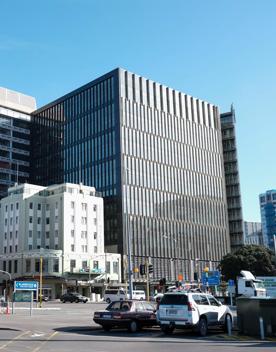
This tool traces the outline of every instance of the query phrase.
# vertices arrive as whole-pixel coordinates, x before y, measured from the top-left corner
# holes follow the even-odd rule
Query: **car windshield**
[[[188,301],[188,299],[187,295],[183,294],[165,294],[161,300],[160,305],[187,305]]]

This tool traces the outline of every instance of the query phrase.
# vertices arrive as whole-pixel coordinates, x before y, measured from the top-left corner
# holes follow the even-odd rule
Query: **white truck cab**
[[[256,297],[265,297],[266,295],[266,290],[262,281],[263,280],[260,280],[256,279],[252,273],[248,271],[243,270],[240,272],[241,276],[237,278],[237,287],[238,295],[240,296],[251,297],[255,296]]]

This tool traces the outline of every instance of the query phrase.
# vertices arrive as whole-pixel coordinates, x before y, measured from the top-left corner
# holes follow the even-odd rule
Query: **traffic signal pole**
[[[39,307],[42,308],[42,281],[43,265],[43,258],[44,257],[40,256],[40,282],[39,293],[40,291],[39,296],[39,301],[37,296],[37,302],[39,302]]]
[[[149,300],[149,293],[150,289],[149,284],[149,261],[147,257],[146,260],[146,298],[148,302]]]

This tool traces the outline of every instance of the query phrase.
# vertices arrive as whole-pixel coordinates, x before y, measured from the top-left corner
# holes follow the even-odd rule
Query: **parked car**
[[[87,297],[83,296],[78,293],[65,293],[60,297],[60,301],[64,303],[68,302],[73,303],[73,302],[77,303],[81,302],[83,303],[87,303],[88,299]]]
[[[46,302],[49,301],[49,297],[42,294],[41,297],[42,295],[42,301]],[[39,294],[38,303],[40,300],[40,296]],[[35,296],[34,301],[37,301],[36,297]]]
[[[209,326],[220,326],[226,330],[227,330],[227,319],[230,319],[230,323],[232,324],[233,318],[232,314],[228,306],[223,305],[212,296],[213,295],[197,292],[186,292],[181,291],[177,292],[165,293],[159,305],[157,313],[157,320],[163,332],[167,334],[172,333],[175,328],[193,328],[198,332],[200,336],[206,336]]]
[[[135,332],[145,326],[152,326],[157,324],[156,322],[155,305],[150,302],[145,301],[131,300],[125,300],[121,301],[116,301],[109,304],[105,310],[95,311],[93,321],[102,326],[105,331],[108,331],[112,328],[118,327],[122,327],[127,328],[131,332]]]
[[[120,288],[121,289],[116,288],[114,289],[106,289],[104,295],[104,301],[107,301],[105,302],[110,303],[114,301],[120,300],[124,300],[128,298],[127,292],[124,289]]]

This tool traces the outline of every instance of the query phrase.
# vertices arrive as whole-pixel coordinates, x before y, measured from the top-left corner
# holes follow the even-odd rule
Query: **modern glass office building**
[[[239,171],[236,136],[235,123],[236,123],[235,116],[235,111],[232,105],[231,107],[231,111],[220,115],[221,123],[221,128],[223,148],[223,155],[225,175],[226,189],[228,209],[228,214],[231,250],[234,251],[244,244],[243,225],[243,220],[241,196],[240,186]]]
[[[243,225],[244,239],[244,244],[247,245],[254,244],[259,245],[263,245],[263,239],[262,228],[262,224],[259,222],[252,222],[244,221]]]
[[[261,216],[263,239],[264,245],[268,247],[274,251],[276,248],[276,244],[274,244],[274,234],[276,237],[276,190],[269,190],[264,193],[260,194],[259,197]]]
[[[36,110],[36,102],[34,98],[5,88],[0,87],[0,199],[8,195],[8,188],[16,183],[23,183],[29,181],[30,169],[30,119],[30,112]]]
[[[95,187],[104,196],[105,216],[105,250],[128,254],[127,237],[131,237],[132,262],[135,267],[149,258],[154,268],[153,278],[165,277],[169,280],[176,280],[179,274],[186,278],[193,278],[193,273],[208,265],[214,268],[223,255],[230,251],[230,246],[220,121],[218,107],[121,69],[115,70],[41,108],[33,114],[33,130],[32,183],[46,185],[65,182],[82,183]]]

